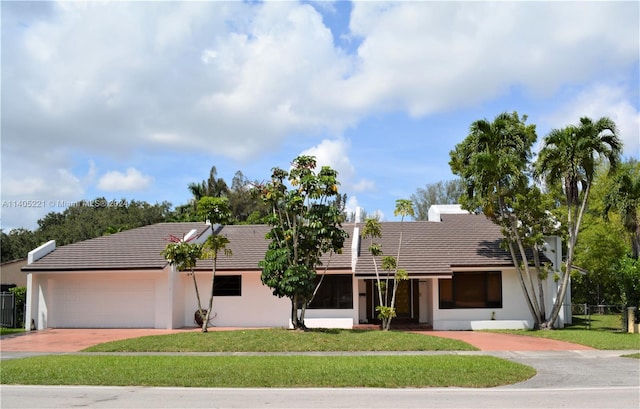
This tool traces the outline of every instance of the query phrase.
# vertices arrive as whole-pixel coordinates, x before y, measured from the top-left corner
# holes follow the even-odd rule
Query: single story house
[[[268,243],[265,237],[269,227],[265,225],[210,225],[202,223],[160,223],[56,248],[52,240],[29,253],[28,264],[21,269],[27,276],[27,295],[26,329],[63,328],[172,328],[195,327],[194,316],[197,304],[191,273],[175,271],[161,254],[170,236],[183,237],[187,234],[202,243],[210,234],[224,234],[229,240],[232,257],[218,256],[212,326],[247,327],[289,327],[290,303],[288,299],[273,296],[271,290],[261,283],[258,263],[264,256]],[[403,241],[398,265],[409,272],[409,280],[401,282],[397,292],[397,321],[429,325],[438,330],[459,330],[489,328],[530,328],[532,324],[509,254],[500,247],[502,236],[499,228],[481,215],[470,215],[456,206],[434,206],[429,221],[383,222],[380,243],[385,254],[396,255],[401,228]],[[368,239],[361,239],[362,223],[348,223],[343,226],[350,234],[342,253],[326,257],[319,273],[327,275],[307,312],[305,321],[308,327],[351,328],[358,324],[376,322],[375,270]],[[205,306],[210,285],[212,260],[201,260],[196,267],[195,274]],[[545,257],[558,268],[562,257],[560,239],[550,236]],[[551,307],[557,284],[550,278],[546,282],[547,310]],[[559,326],[571,321],[569,309],[560,313]],[[570,291],[565,304],[570,305]]]
[[[26,275],[21,270],[27,263],[27,258],[13,260],[0,264],[0,292],[4,292],[14,287],[26,287]]]

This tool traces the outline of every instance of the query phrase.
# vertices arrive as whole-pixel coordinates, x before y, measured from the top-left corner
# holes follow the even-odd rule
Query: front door
[[[395,304],[396,310],[396,318],[404,320],[417,320],[418,311],[416,307],[419,301],[417,287],[418,283],[417,280],[406,280],[399,282],[397,291]],[[376,280],[367,280],[367,320],[370,322],[378,322],[376,307],[380,304]],[[389,300],[391,300],[392,293],[389,293]],[[392,290],[392,283],[390,283],[390,291]]]
[[[398,287],[396,293],[396,312],[397,318],[406,319],[411,319],[412,317],[411,298],[412,300],[411,284],[411,280],[406,280],[398,283]]]

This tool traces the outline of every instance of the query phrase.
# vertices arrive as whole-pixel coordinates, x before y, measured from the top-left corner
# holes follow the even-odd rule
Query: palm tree
[[[629,232],[631,237],[632,257],[637,260],[640,253],[640,211],[640,166],[636,163],[634,168],[634,163],[626,163],[615,176],[613,185],[606,195],[604,199],[605,206],[603,212],[606,219],[610,210],[617,210],[621,217],[625,229]]]
[[[567,290],[579,228],[588,200],[590,190],[594,177],[599,158],[605,158],[609,161],[610,171],[616,168],[622,148],[622,143],[618,137],[615,123],[605,116],[594,122],[591,118],[581,117],[579,125],[571,125],[562,129],[554,129],[544,138],[543,145],[536,166],[536,174],[549,185],[561,184],[566,200],[568,212],[567,223],[569,238],[565,270],[562,274],[562,278],[557,297],[549,317],[543,327],[551,328],[559,315]]]
[[[208,179],[198,183],[193,182],[188,185],[189,190],[193,196],[193,206],[195,211],[198,201],[204,197],[220,197],[227,196],[229,192],[228,186],[227,185],[223,178],[217,178],[217,170],[215,166],[212,166]]]
[[[534,125],[526,125],[526,116],[520,117],[516,112],[510,113],[500,113],[492,122],[484,119],[473,122],[470,127],[470,134],[450,153],[451,159],[450,164],[453,173],[460,176],[466,188],[466,192],[460,199],[461,204],[468,210],[481,210],[491,220],[502,227],[505,235],[505,241],[512,259],[525,301],[534,320],[534,326],[538,328],[544,319],[543,312],[539,304],[522,234],[522,221],[515,210],[519,197],[526,196],[529,182],[528,178],[531,148],[537,137]]]

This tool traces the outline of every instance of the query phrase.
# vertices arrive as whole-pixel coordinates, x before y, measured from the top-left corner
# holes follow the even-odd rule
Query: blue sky
[[[287,2],[2,2],[1,227],[6,230],[18,227],[33,229],[45,213],[64,210],[63,204],[99,196],[181,204],[190,200],[187,184],[204,180],[213,164],[228,183],[239,169],[251,180],[267,180],[272,166],[285,167],[300,153],[317,155],[319,162],[336,168],[350,207],[361,206],[369,213],[380,212],[384,220],[393,220],[395,199],[410,197],[421,186],[453,178],[448,165],[449,151],[466,136],[471,121],[493,118],[502,111],[517,111],[536,124],[540,141],[550,130],[574,123],[582,116],[609,116],[618,123],[626,157],[640,158],[640,43],[639,2]]]

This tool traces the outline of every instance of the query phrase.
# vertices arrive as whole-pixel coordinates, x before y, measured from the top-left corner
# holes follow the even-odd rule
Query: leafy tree
[[[472,211],[481,210],[490,220],[501,226],[505,239],[505,244],[511,256],[524,297],[536,327],[539,327],[544,319],[544,314],[540,281],[536,285],[526,248],[534,248],[534,253],[542,244],[542,233],[549,223],[542,207],[541,193],[529,186],[529,169],[531,154],[531,147],[537,138],[534,125],[526,125],[526,116],[521,117],[516,112],[499,114],[492,122],[485,119],[472,122],[469,135],[451,151],[450,165],[453,173],[461,177],[467,191],[459,198],[463,207]],[[545,276],[542,267],[538,265],[536,277],[540,280]]]
[[[324,254],[331,254],[342,250],[347,233],[342,229],[343,214],[329,201],[338,195],[337,172],[325,165],[316,173],[316,157],[303,155],[294,159],[291,170],[287,172],[279,168],[273,168],[271,182],[257,187],[257,192],[270,209],[271,213],[267,221],[272,227],[266,237],[271,241],[263,259],[259,264],[262,269],[261,281],[270,288],[275,296],[289,298],[291,302],[291,319],[294,329],[306,329],[304,317],[307,306],[313,296],[316,285],[317,268],[322,265],[321,258]]]
[[[176,207],[172,218],[177,221],[196,221],[201,219],[197,212],[197,204],[200,199],[204,197],[224,197],[228,198],[228,205],[231,215],[228,224],[264,224],[264,218],[268,214],[269,210],[262,200],[252,193],[253,189],[259,183],[249,181],[241,171],[237,171],[234,175],[230,189],[224,179],[217,177],[217,171],[214,165],[210,172],[209,178],[199,183],[192,183],[188,185],[189,190],[193,196],[190,204],[181,205]]]
[[[15,327],[18,328],[24,327],[24,314],[26,302],[27,291],[27,287],[14,287],[9,289],[9,292],[14,294],[15,298],[15,307],[17,314],[16,313],[17,318],[15,323]]]
[[[177,271],[189,271],[189,275],[192,277],[197,299],[198,309],[197,316],[203,320],[203,327],[202,331],[207,333],[207,328],[208,320],[203,319],[206,315],[202,307],[199,289],[194,270],[198,260],[202,257],[203,247],[201,243],[191,243],[184,238],[179,238],[172,236],[167,239],[170,241],[161,253],[170,264],[175,267]]]
[[[2,233],[2,262],[26,257],[28,253],[39,245],[49,240],[55,240],[58,246],[64,245],[138,227],[165,221],[169,218],[171,204],[167,202],[152,205],[143,201],[107,200],[103,197],[99,197],[93,200],[85,200],[74,203],[61,212],[50,212],[38,221],[38,228],[33,232],[26,229],[14,229],[7,234]]]
[[[377,219],[371,218],[367,218],[362,233],[363,239],[369,238],[370,242],[369,251],[373,258],[374,267],[376,276],[376,285],[378,296],[378,305],[376,309],[378,312],[378,317],[382,322],[381,329],[387,332],[390,328],[391,322],[396,315],[396,310],[395,306],[397,289],[400,282],[408,279],[408,274],[406,270],[399,268],[400,255],[402,246],[403,230],[401,226],[397,252],[397,256],[384,256],[380,245],[373,240],[382,237],[381,223]],[[400,222],[402,226],[405,216],[414,216],[413,205],[411,200],[401,199],[396,201],[396,207],[394,211],[394,216],[401,216]],[[377,257],[381,257],[381,269],[386,272],[384,279],[382,279],[378,268]]]
[[[621,292],[623,295],[623,303],[629,306],[640,306],[640,261],[629,256],[621,258],[619,265],[622,280],[621,281]]]
[[[229,241],[227,236],[213,233],[207,239],[204,244],[191,243],[183,238],[170,237],[170,241],[161,254],[179,271],[185,271],[189,270],[193,280],[198,306],[197,317],[202,320],[202,332],[208,332],[208,324],[212,318],[211,314],[213,307],[214,288],[218,256],[221,251],[227,256],[232,256],[231,250],[226,248]],[[230,219],[227,197],[208,197],[204,196],[197,203],[197,211],[199,216],[214,223],[223,223]],[[210,290],[207,309],[203,309],[198,284],[194,272],[198,260],[204,258],[212,259],[213,263],[212,269]]]
[[[631,254],[631,240],[627,240],[628,233],[625,229],[620,213],[613,208],[610,212],[605,211],[607,197],[614,188],[619,173],[610,174],[607,163],[600,163],[597,168],[589,195],[589,204],[585,212],[580,230],[580,239],[576,243],[574,263],[574,268],[571,275],[572,301],[593,305],[604,304],[623,304],[622,277],[620,270],[620,262],[627,254]],[[562,220],[566,220],[566,210],[559,214]],[[564,232],[566,242],[568,233]]]
[[[428,184],[423,188],[418,188],[416,192],[411,197],[414,206],[415,220],[428,220],[428,211],[431,205],[446,204],[455,204],[459,202],[459,199],[465,190],[464,182],[460,179],[453,179],[455,180],[442,181],[432,184]]]
[[[623,304],[621,286],[621,275],[619,269],[620,260],[624,257],[628,250],[627,242],[622,239],[625,233],[617,215],[612,215],[610,220],[603,219],[599,213],[586,212],[580,234],[580,240],[576,243],[574,265],[580,267],[582,271],[574,270],[571,277],[572,293],[572,301],[576,303],[586,303],[590,305],[611,304]],[[596,188],[592,192],[597,193]]]
[[[231,188],[228,193],[229,203],[230,210],[235,223],[265,223],[261,220],[268,215],[269,209],[261,199],[257,195],[253,194],[253,186],[257,186],[258,182],[250,182],[241,171],[237,171],[233,178]]]
[[[629,162],[623,164],[616,174],[614,175],[612,183],[604,199],[605,206],[603,212],[605,218],[608,218],[609,212],[615,210],[619,213],[625,229],[631,238],[631,244],[632,258],[638,259],[640,252],[640,162]]]
[[[584,213],[587,207],[590,191],[598,163],[598,157],[607,159],[611,170],[616,168],[622,147],[622,143],[617,136],[616,125],[611,119],[604,117],[595,122],[589,118],[581,117],[579,125],[571,125],[565,128],[552,130],[543,140],[543,146],[536,164],[536,174],[549,185],[561,185],[566,201],[568,241],[567,246],[566,267],[562,273],[558,293],[551,312],[544,326],[552,327],[558,316],[564,300],[569,282],[570,273],[573,265],[578,234]]]
[[[214,197],[206,196],[199,199],[196,205],[196,211],[199,221],[221,224],[228,224],[231,219],[231,214],[229,209],[228,198],[226,197]]]
[[[6,262],[21,259],[27,256],[28,252],[36,248],[40,243],[36,233],[23,228],[13,229],[7,234],[3,230],[1,233],[0,245],[2,262]]]

